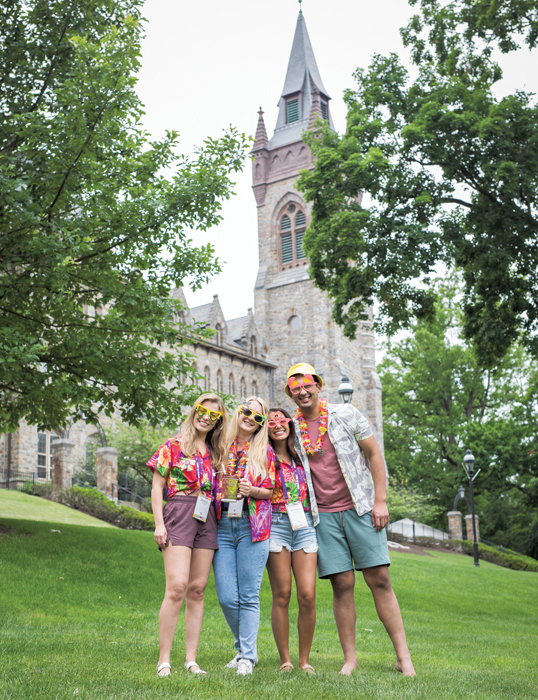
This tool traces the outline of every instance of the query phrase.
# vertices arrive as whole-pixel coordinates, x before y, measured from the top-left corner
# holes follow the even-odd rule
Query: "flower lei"
[[[228,460],[226,471],[227,475],[237,475],[242,468],[243,470],[242,474],[239,474],[240,478],[244,476],[246,467],[248,460],[248,453],[251,442],[247,442],[244,447],[238,464],[236,469],[236,465],[238,453],[238,447],[237,440],[235,440],[230,447],[229,451]]]
[[[303,447],[308,455],[312,455],[315,453],[321,453],[323,456],[323,450],[322,448],[324,436],[328,428],[328,415],[327,400],[321,397],[319,401],[320,411],[318,433],[315,445],[312,445],[309,434],[306,420],[301,412],[299,408],[297,408],[296,415],[300,430]]]

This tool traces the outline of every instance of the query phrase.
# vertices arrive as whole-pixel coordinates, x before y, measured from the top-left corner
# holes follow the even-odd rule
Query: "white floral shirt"
[[[350,404],[328,404],[328,434],[337,456],[341,470],[351,495],[355,509],[360,517],[373,509],[375,498],[374,485],[367,458],[359,445],[360,441],[372,436],[373,432],[367,419],[360,411]],[[300,456],[304,467],[310,493],[314,491],[307,455],[302,444],[298,423],[295,419],[296,437],[296,449]],[[312,513],[315,525],[319,522],[319,515],[316,501],[312,497]]]

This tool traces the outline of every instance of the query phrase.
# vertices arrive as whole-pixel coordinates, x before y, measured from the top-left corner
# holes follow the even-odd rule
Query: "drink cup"
[[[224,475],[222,478],[222,502],[233,502],[237,501],[238,497],[239,483],[239,478],[235,476]]]

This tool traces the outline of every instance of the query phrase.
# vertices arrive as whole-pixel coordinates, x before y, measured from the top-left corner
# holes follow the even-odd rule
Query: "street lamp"
[[[350,403],[352,396],[354,390],[352,385],[347,376],[343,376],[341,382],[339,386],[338,391],[342,399],[343,403]]]
[[[469,448],[467,449],[464,458],[463,457],[464,468],[469,480],[470,498],[473,534],[473,546],[474,566],[479,567],[478,547],[476,531],[475,514],[474,502],[473,481],[475,475],[474,472],[475,459]]]

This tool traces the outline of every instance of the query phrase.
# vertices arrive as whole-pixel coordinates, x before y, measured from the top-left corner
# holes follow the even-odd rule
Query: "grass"
[[[252,677],[242,678],[222,667],[233,657],[232,639],[217,602],[212,577],[206,593],[206,611],[198,660],[209,676],[200,679],[184,671],[184,630],[181,616],[172,657],[173,673],[169,679],[157,679],[154,668],[158,657],[157,616],[164,588],[163,562],[150,533],[146,532],[0,519],[4,533],[0,538],[0,650],[2,657],[0,696],[6,700],[133,699],[191,698],[195,700],[339,698],[535,698],[538,679],[536,664],[537,574],[506,569],[485,562],[475,569],[470,557],[438,552],[431,557],[391,552],[391,574],[404,616],[408,638],[418,677],[410,680],[395,672],[392,646],[376,615],[372,598],[359,576],[356,591],[358,615],[357,636],[360,670],[347,679],[336,674],[343,661],[332,614],[332,599],[329,581],[318,581],[318,620],[311,661],[318,673],[310,679],[296,671],[283,676],[278,673],[278,660],[270,626],[271,593],[266,576],[261,589],[260,662]],[[293,661],[298,661],[296,631],[292,631]],[[297,610],[293,603],[290,617],[295,621]]]
[[[13,490],[0,489],[0,516],[7,518],[52,522],[64,524],[89,526],[109,528],[114,527],[103,521],[81,512],[48,500]]]

